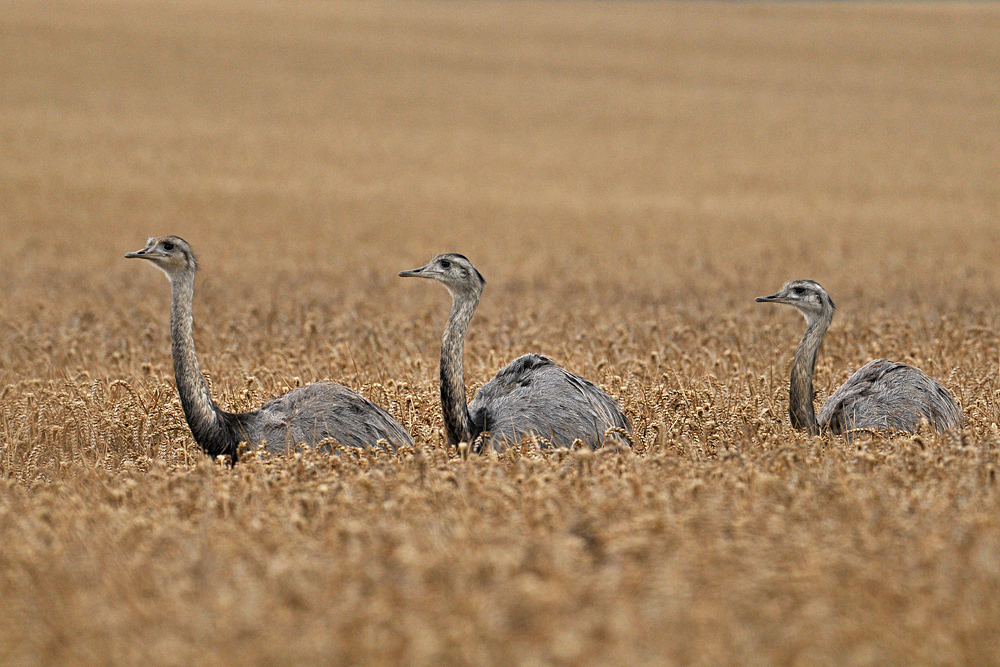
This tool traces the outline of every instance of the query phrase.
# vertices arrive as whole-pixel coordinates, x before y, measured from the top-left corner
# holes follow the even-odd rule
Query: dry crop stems
[[[988,6],[563,4],[133,3],[90,2],[8,4],[0,14],[0,238],[0,662],[12,664],[573,664],[995,664],[1000,653],[999,342],[996,154],[1000,154],[1000,13]],[[520,353],[537,350],[606,387],[634,422],[634,451],[539,451],[528,444],[497,455],[463,457],[443,446],[436,379],[443,295],[400,287],[396,271],[445,249],[464,252],[491,277],[466,348],[470,392]],[[194,447],[173,388],[162,280],[117,259],[148,234],[186,235],[201,251],[195,338],[218,400],[232,410],[247,410],[296,383],[331,378],[382,404],[410,430],[418,445],[398,451],[246,457],[235,469],[205,459]],[[961,399],[970,427],[961,434],[843,440],[803,437],[787,425],[787,374],[801,324],[793,315],[755,309],[752,297],[790,278],[816,278],[841,307],[820,353],[815,385],[822,398],[865,361],[881,355],[919,365]]]

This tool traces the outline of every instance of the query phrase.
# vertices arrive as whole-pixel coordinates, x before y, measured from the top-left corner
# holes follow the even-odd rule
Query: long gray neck
[[[462,441],[471,445],[478,435],[469,413],[465,389],[463,359],[466,332],[478,304],[479,296],[475,293],[453,293],[453,304],[442,339],[440,366],[441,394],[442,409],[448,445],[456,445]]]
[[[214,456],[224,453],[236,454],[228,450],[228,439],[219,410],[212,400],[205,379],[200,370],[196,355],[192,331],[193,317],[194,271],[171,278],[172,291],[171,306],[171,345],[176,383],[187,422],[196,441],[209,455]]]
[[[798,430],[802,430],[814,435],[820,433],[814,409],[814,392],[813,379],[818,349],[832,320],[832,311],[825,312],[815,319],[808,322],[807,328],[796,350],[791,371],[789,413],[792,426]]]

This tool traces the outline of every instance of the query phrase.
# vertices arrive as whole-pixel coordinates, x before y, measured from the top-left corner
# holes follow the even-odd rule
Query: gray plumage
[[[175,235],[148,239],[146,248],[125,257],[146,259],[165,272],[171,283],[171,345],[176,382],[185,416],[196,442],[212,457],[226,454],[237,460],[239,443],[244,442],[251,448],[265,447],[271,453],[283,453],[290,446],[303,443],[313,446],[331,438],[342,445],[362,448],[384,444],[393,447],[412,444],[412,440],[403,427],[381,408],[341,385],[326,382],[314,383],[295,389],[251,412],[235,414],[220,409],[212,399],[197,360],[192,332],[193,317],[192,308],[197,262],[188,243]]]
[[[789,412],[792,426],[813,434],[828,430],[835,434],[850,434],[858,430],[915,432],[923,419],[939,432],[959,427],[963,421],[961,410],[945,387],[919,370],[905,364],[879,359],[870,362],[853,374],[821,407],[818,418],[814,411],[813,377],[818,349],[834,315],[835,305],[825,290],[816,281],[798,280],[787,283],[778,293],[755,300],[795,306],[806,319],[807,327],[796,351],[791,370]]]
[[[466,257],[456,254],[444,254],[436,257],[427,265],[418,269],[400,272],[399,276],[429,278],[442,283],[452,295],[452,308],[442,339],[440,370],[442,409],[448,444],[469,443],[479,452],[486,443],[495,448],[519,442],[527,436],[534,435],[556,446],[569,447],[578,439],[593,449],[601,446],[607,438],[622,441],[621,435],[614,430],[631,433],[631,425],[610,396],[594,384],[559,367],[543,355],[529,354],[516,359],[480,389],[470,406],[466,399],[463,360],[465,336],[486,281]]]

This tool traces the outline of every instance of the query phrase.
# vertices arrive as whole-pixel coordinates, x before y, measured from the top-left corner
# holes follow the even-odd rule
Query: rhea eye
[[[452,263],[448,260],[442,260],[440,261],[440,265],[444,270],[450,269]]]
[[[173,250],[174,248],[175,247],[173,243],[169,242],[165,242],[162,246],[164,250],[169,251]]]
[[[799,295],[803,294],[805,290],[801,287],[796,287],[792,290],[794,294]]]

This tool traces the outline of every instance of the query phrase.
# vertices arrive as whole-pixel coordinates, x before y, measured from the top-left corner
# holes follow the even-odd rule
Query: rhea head
[[[413,277],[433,279],[443,284],[453,296],[473,296],[478,298],[481,293],[486,281],[469,260],[464,255],[453,253],[445,253],[437,256],[426,265],[416,269],[399,272],[399,277]]]
[[[197,262],[194,254],[189,244],[178,236],[153,237],[149,238],[145,247],[138,251],[127,253],[124,257],[146,259],[165,272],[171,280],[179,276],[189,274],[193,275],[197,269]]]
[[[809,325],[826,317],[832,317],[835,306],[831,298],[822,286],[811,280],[796,280],[787,283],[777,293],[767,296],[757,297],[755,302],[779,303],[793,306],[801,312]]]

